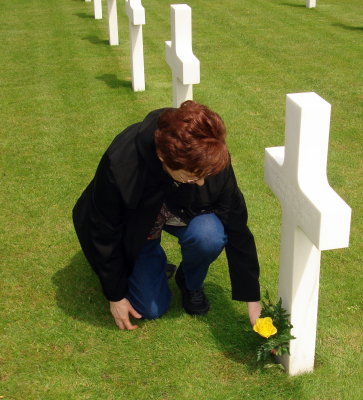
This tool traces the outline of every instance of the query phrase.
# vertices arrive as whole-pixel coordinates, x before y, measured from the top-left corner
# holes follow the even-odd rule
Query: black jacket
[[[73,221],[82,248],[89,262],[100,278],[104,293],[108,300],[117,301],[125,297],[128,291],[127,279],[131,272],[136,258],[148,236],[164,201],[175,215],[179,215],[187,223],[193,216],[206,212],[215,212],[223,223],[228,239],[225,249],[228,261],[232,288],[232,299],[244,301],[256,301],[260,299],[259,282],[259,268],[254,238],[247,226],[247,209],[242,195],[237,186],[233,170],[231,166],[214,176],[207,177],[203,186],[192,184],[181,184],[177,186],[168,174],[164,172],[155,150],[154,133],[161,110],[152,111],[142,122],[132,125],[116,136],[99,163],[95,176],[77,202],[73,210]]]

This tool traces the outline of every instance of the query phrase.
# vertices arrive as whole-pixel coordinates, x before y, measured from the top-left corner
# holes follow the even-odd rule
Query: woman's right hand
[[[110,311],[114,319],[117,326],[122,330],[133,330],[138,328],[138,325],[133,325],[130,321],[129,314],[135,318],[139,319],[143,317],[133,308],[133,307],[126,297],[122,300],[114,302],[110,301]]]

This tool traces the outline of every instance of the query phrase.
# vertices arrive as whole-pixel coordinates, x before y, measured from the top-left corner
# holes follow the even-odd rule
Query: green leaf
[[[265,361],[270,358],[272,354],[271,351],[274,350],[278,356],[282,356],[284,354],[289,354],[289,341],[296,338],[291,333],[292,325],[289,320],[290,315],[287,312],[282,306],[282,300],[281,298],[274,304],[271,300],[268,290],[265,290],[264,296],[261,300],[262,307],[261,318],[269,317],[272,318],[274,326],[277,328],[277,333],[266,340],[261,338],[264,342],[257,348],[257,361]]]

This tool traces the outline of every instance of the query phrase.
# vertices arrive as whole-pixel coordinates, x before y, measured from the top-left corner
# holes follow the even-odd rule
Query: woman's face
[[[189,172],[182,169],[178,170],[172,170],[164,163],[163,162],[163,167],[166,172],[172,177],[172,179],[178,182],[192,184],[196,184],[199,186],[203,186],[205,181],[205,177],[198,177]]]

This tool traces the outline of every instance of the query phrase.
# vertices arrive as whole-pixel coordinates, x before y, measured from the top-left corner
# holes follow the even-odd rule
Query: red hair
[[[182,169],[195,174],[200,177],[217,174],[229,165],[230,159],[227,147],[225,142],[226,132],[225,126],[220,116],[205,106],[193,101],[188,100],[181,104],[179,108],[172,108],[168,109],[161,114],[158,121],[158,127],[155,133],[155,141],[157,154],[170,169],[174,170],[178,170]]]

